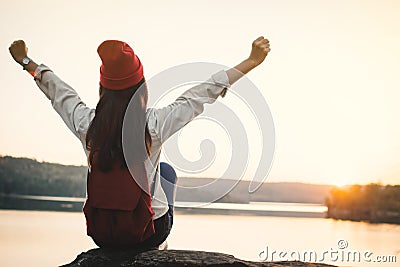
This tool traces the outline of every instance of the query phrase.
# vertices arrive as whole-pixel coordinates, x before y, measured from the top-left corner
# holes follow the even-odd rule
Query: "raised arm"
[[[211,104],[230,87],[227,74],[222,70],[212,75],[210,79],[187,90],[172,103],[162,108],[150,108],[149,119],[148,123],[149,127],[156,135],[161,143],[163,143],[172,135],[204,111],[204,104],[208,103]]]
[[[226,71],[229,79],[229,83],[232,84],[234,83],[254,68],[261,64],[265,59],[267,55],[271,50],[270,47],[269,40],[264,38],[265,37],[261,36],[254,40],[252,44],[252,49],[249,57],[234,67]]]
[[[49,68],[44,65],[38,65],[31,59],[28,64],[24,65],[23,63],[23,59],[28,57],[28,49],[23,40],[19,40],[14,42],[9,49],[12,56],[17,63],[24,66],[24,69],[30,73],[34,78],[36,83],[41,90],[51,102],[53,107],[63,120],[69,129],[83,142],[87,129],[92,118],[95,114],[95,110],[87,107],[82,101],[74,89],[64,82],[52,72]]]
[[[149,125],[158,137],[161,143],[165,142],[170,136],[179,130],[197,116],[203,112],[205,103],[212,104],[220,96],[224,97],[229,87],[244,75],[263,62],[270,50],[269,41],[261,36],[252,43],[252,49],[249,57],[233,68],[226,71],[222,70],[214,74],[205,82],[191,88],[186,91],[172,103],[165,107],[157,109],[154,108],[150,109]]]

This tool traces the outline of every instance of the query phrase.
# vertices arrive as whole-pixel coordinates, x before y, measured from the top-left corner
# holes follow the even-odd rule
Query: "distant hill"
[[[250,181],[243,180],[239,182],[229,194],[219,200],[221,202],[234,202],[245,203],[250,201],[257,202],[255,201],[264,202],[282,202],[305,203],[313,203],[324,204],[327,196],[328,198],[330,190],[335,186],[289,182],[264,182],[261,186],[255,193],[250,194],[248,191]],[[200,186],[213,181],[215,179],[209,178],[195,178],[179,177],[179,185],[191,187]],[[179,194],[180,192],[179,187],[177,193],[177,198],[179,197],[180,201],[190,201],[191,196],[186,196]],[[203,196],[214,192],[201,192],[200,190],[196,196],[200,201],[206,198]]]
[[[0,156],[0,194],[10,194],[33,195],[73,197],[86,197],[86,177],[87,167],[83,166],[78,166],[66,165],[44,162],[39,162],[34,159],[24,158],[17,158],[9,156]],[[251,201],[291,202],[324,204],[325,200],[333,186],[327,185],[322,185],[298,183],[274,183],[266,182],[253,194],[248,193],[249,181],[240,181],[230,193],[217,201],[222,202],[247,203]],[[218,192],[202,191],[201,187],[188,193],[178,188],[177,194],[177,201],[202,201],[220,193]],[[178,177],[178,184],[182,186],[197,187],[206,184],[216,179],[208,178],[198,178]],[[228,184],[230,180],[221,180],[216,191],[223,191],[224,184]]]
[[[81,197],[85,197],[86,193],[86,173],[87,167],[81,166],[71,166],[59,164],[43,162],[39,162],[33,159],[25,158],[17,158],[9,156],[0,157],[0,193],[10,194],[37,195],[58,196]]]

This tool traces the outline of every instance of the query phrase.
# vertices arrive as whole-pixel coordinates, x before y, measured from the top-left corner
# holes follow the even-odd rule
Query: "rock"
[[[149,250],[145,251],[129,250],[109,250],[98,248],[79,254],[75,260],[68,264],[60,266],[61,267],[116,267],[147,266],[158,266],[162,267],[177,266],[185,266],[189,267],[196,266],[229,266],[254,267],[258,266],[275,267],[289,266],[304,267],[314,267],[323,266],[327,267],[331,265],[312,263],[308,263],[297,261],[273,262],[255,262],[240,260],[231,255],[221,253],[200,251],[180,250]]]

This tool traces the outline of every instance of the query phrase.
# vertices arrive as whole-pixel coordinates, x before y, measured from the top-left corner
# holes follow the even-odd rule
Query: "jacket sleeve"
[[[82,141],[85,136],[91,120],[95,114],[95,110],[88,108],[78,95],[76,91],[57,76],[45,65],[41,64],[36,69],[34,75],[35,82],[41,90],[51,102],[52,105],[55,110],[60,116],[67,126],[73,133],[76,136]]]
[[[172,103],[162,108],[149,108],[150,114],[149,119],[150,123],[149,127],[159,140],[163,144],[167,139],[197,116],[203,112],[205,103],[213,104],[220,95],[224,97],[227,90],[230,86],[228,77],[225,71],[222,70],[210,76],[212,77],[206,81],[187,90]]]

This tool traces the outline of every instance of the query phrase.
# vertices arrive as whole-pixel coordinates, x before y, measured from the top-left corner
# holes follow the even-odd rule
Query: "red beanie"
[[[135,85],[143,78],[143,68],[139,59],[130,46],[125,42],[114,40],[106,40],[98,47],[97,51],[102,61],[102,64],[100,68],[100,84],[107,89],[118,90],[126,89]]]

